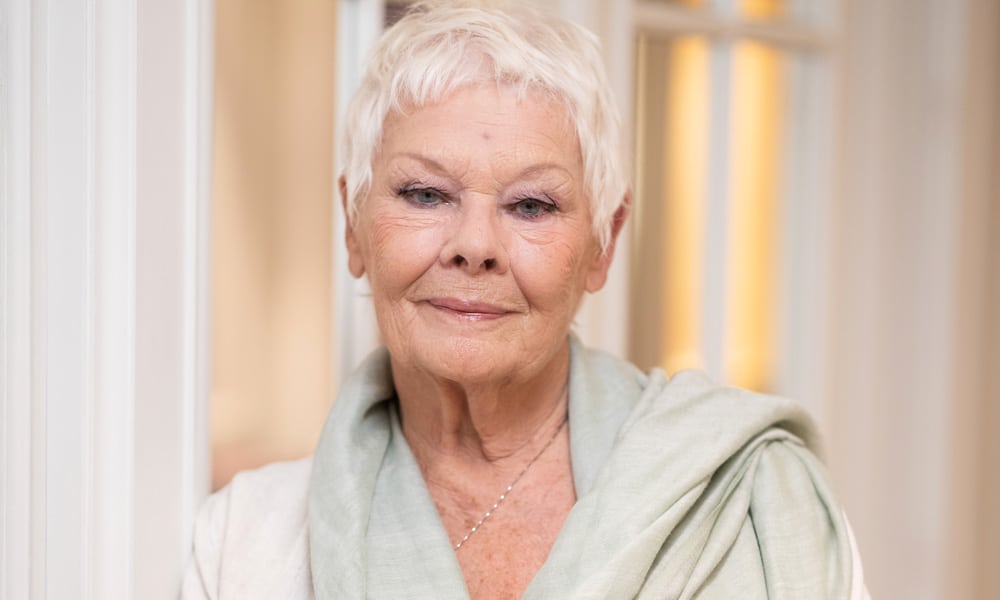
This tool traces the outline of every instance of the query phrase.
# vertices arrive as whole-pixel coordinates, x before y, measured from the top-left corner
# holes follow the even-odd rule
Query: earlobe
[[[347,186],[345,177],[341,176],[338,180],[338,185],[345,224],[345,244],[348,254],[348,269],[355,278],[360,278],[365,272],[365,267],[363,258],[357,238],[354,231],[355,223],[352,222],[352,218],[347,206]]]
[[[612,221],[611,234],[606,251],[602,252],[598,249],[590,270],[587,275],[585,286],[586,291],[592,293],[600,290],[606,282],[608,273],[615,251],[618,237],[628,216],[631,200],[631,193],[629,189],[625,194],[621,203],[615,213]]]
[[[605,253],[601,253],[599,248],[593,264],[587,275],[585,283],[585,290],[590,293],[594,293],[600,290],[605,284],[612,257],[610,246],[609,251]]]

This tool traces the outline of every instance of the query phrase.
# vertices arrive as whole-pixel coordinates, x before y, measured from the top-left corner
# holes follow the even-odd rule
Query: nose
[[[483,272],[506,272],[508,265],[508,257],[501,239],[501,227],[496,202],[492,199],[464,199],[455,217],[454,225],[447,240],[442,248],[440,259],[443,264],[460,268],[471,274],[477,274]]]

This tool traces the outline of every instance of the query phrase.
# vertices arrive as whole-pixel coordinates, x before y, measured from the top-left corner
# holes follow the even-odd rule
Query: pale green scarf
[[[579,598],[846,598],[850,587],[851,556],[846,525],[829,489],[822,467],[809,448],[813,438],[810,422],[799,406],[785,399],[714,386],[701,373],[683,372],[668,380],[658,369],[646,376],[629,364],[602,353],[588,351],[571,338],[569,417],[572,469],[578,499],[546,561],[523,596],[528,599]],[[310,561],[317,599],[469,598],[455,554],[399,425],[387,351],[375,352],[344,386],[327,422],[316,453],[309,500]]]

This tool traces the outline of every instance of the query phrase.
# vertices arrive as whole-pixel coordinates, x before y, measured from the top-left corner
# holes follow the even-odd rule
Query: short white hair
[[[431,0],[415,3],[401,20],[387,30],[373,48],[361,83],[350,104],[343,121],[341,146],[346,190],[347,217],[352,223],[371,185],[373,160],[380,144],[385,120],[390,112],[433,104],[461,87],[490,81],[518,87],[522,99],[527,91],[546,93],[564,104],[579,141],[594,233],[604,251],[609,247],[614,216],[629,188],[623,167],[620,118],[604,68],[597,36],[579,25],[510,0]]]

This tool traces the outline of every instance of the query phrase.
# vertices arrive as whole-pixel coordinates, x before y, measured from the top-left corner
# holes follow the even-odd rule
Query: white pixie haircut
[[[353,222],[372,182],[372,163],[381,142],[384,123],[389,112],[431,105],[462,87],[491,81],[516,87],[523,102],[529,92],[542,93],[561,101],[577,134],[584,167],[584,187],[589,197],[594,233],[604,251],[609,247],[613,218],[629,187],[624,173],[619,115],[602,62],[597,36],[578,25],[510,0],[432,0],[415,3],[401,20],[385,32],[371,52],[363,79],[344,116],[342,147],[348,219]]]

